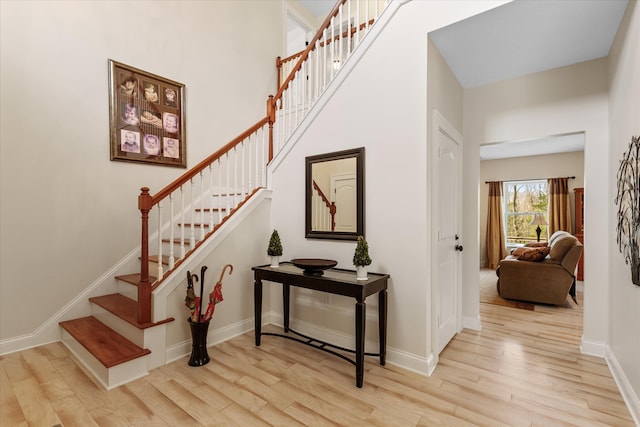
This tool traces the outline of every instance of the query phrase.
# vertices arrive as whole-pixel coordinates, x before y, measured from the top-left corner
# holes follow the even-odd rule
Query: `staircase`
[[[338,73],[335,64],[344,67],[348,58],[369,32],[374,22],[385,9],[375,2],[375,9],[369,10],[369,1],[360,11],[360,0],[339,0],[306,50],[283,60],[277,59],[279,91],[267,101],[267,116],[154,195],[150,195],[148,187],[142,188],[138,201],[142,222],[139,272],[116,275],[117,292],[89,298],[91,315],[60,322],[63,342],[107,390],[148,374],[149,370],[165,364],[166,340],[166,325],[175,319],[166,315],[166,301],[153,299],[163,298],[182,281],[174,272],[187,265],[191,256],[197,253],[235,213],[262,189],[267,187],[266,165],[285,147],[300,123]],[[328,72],[323,64],[333,64]]]
[[[62,341],[107,390],[147,375],[149,370],[165,364],[165,325],[175,320],[172,316],[157,321],[139,322],[138,286],[141,281],[140,272],[115,276],[118,292],[96,297],[90,297],[91,315],[58,323],[62,329]],[[208,230],[212,224],[205,222],[176,222],[173,235],[180,237],[172,239],[162,238],[163,252],[167,253],[184,251],[186,246],[191,251],[197,240],[184,237],[201,235],[200,230]],[[194,208],[193,215],[183,216],[195,220],[215,214],[215,218],[225,218],[241,204],[238,199],[241,194],[209,194],[209,206]],[[175,265],[175,259],[168,255],[150,255],[149,260],[149,270],[167,272],[170,265]],[[152,286],[158,283],[157,277],[148,276]],[[214,222],[213,228],[220,226]],[[234,206],[231,210],[225,206]]]

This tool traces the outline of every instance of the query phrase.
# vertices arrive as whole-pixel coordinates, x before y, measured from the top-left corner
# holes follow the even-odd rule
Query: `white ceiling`
[[[480,160],[490,160],[517,157],[550,154],[565,152],[575,152],[584,150],[585,137],[582,131],[577,133],[549,136],[533,140],[511,141],[488,144],[480,146]]]
[[[434,31],[429,35],[462,85],[465,89],[607,56],[629,0],[515,0],[506,4]],[[302,4],[316,16],[326,16],[337,0],[300,0]]]
[[[464,89],[471,88],[607,56],[629,0],[514,0],[514,1],[432,32],[429,35]],[[482,159],[491,159],[584,150],[584,134],[579,134],[547,136],[534,140],[505,142],[483,145],[480,149]],[[300,0],[315,16],[326,16],[337,1],[331,0]]]
[[[607,56],[629,0],[516,0],[504,5],[432,32],[430,36],[464,89],[499,81]]]
[[[317,17],[325,18],[338,1],[336,0],[299,0],[303,5]]]

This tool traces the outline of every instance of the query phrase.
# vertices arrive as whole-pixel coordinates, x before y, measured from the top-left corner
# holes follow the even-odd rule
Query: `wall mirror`
[[[364,235],[364,147],[359,148],[305,157],[306,183],[306,238],[346,240],[357,240],[357,235]]]

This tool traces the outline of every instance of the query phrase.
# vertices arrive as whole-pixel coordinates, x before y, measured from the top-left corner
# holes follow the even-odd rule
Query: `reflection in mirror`
[[[358,235],[364,235],[364,147],[355,149],[306,157],[306,238],[314,238],[356,240]]]

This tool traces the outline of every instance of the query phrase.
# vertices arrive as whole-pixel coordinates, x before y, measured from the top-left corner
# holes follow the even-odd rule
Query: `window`
[[[504,182],[505,240],[507,246],[526,243],[533,240],[537,240],[537,236],[536,231],[537,225],[531,225],[535,213],[542,213],[547,221],[548,219],[548,192],[546,180],[534,180],[530,181],[520,181]],[[547,240],[547,226],[543,224],[541,235],[541,240]]]

